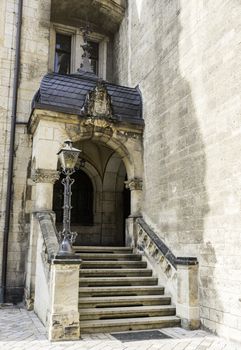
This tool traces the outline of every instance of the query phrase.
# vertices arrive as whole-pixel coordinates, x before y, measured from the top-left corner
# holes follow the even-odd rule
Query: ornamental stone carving
[[[142,188],[143,180],[140,178],[133,178],[133,179],[126,181],[125,180],[125,185],[127,189],[128,187],[131,191],[134,190],[142,190]]]
[[[85,103],[82,109],[83,114],[85,114],[92,117],[107,118],[111,118],[112,116],[111,99],[103,82],[98,82],[96,87],[93,91],[89,93]]]
[[[59,172],[55,170],[45,169],[35,169],[37,170],[33,170],[31,178],[36,183],[49,183],[53,184],[58,180],[60,176]]]

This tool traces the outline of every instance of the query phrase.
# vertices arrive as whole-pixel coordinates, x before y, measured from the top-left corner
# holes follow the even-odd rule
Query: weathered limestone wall
[[[240,60],[241,56],[240,43],[241,26],[240,19],[241,4],[237,1],[184,1],[134,0],[130,2],[118,34],[115,39],[115,74],[116,82],[133,86],[139,84],[143,95],[143,112],[145,120],[144,155],[144,190],[143,215],[148,224],[162,237],[177,256],[190,255],[197,256],[200,263],[200,284],[201,318],[203,326],[222,335],[241,341],[241,304],[239,300],[241,283],[241,242],[241,213],[240,209],[241,181],[241,166],[240,95],[241,79]]]
[[[23,7],[22,37],[21,46],[21,58],[20,79],[18,101],[17,121],[26,122],[29,117],[31,101],[34,94],[38,88],[41,77],[47,72],[48,62],[49,32],[50,4],[50,0],[23,0]],[[26,190],[27,185],[26,180],[31,152],[31,140],[27,132],[25,125],[17,125],[16,130],[15,152],[16,156],[14,166],[13,212],[10,229],[9,249],[8,260],[8,291],[9,297],[16,300],[22,297],[24,279],[25,261],[26,251],[28,243],[29,219],[29,214],[31,207],[31,200],[30,187]],[[0,95],[0,191],[1,196],[0,219],[0,257],[2,254],[2,235],[4,222],[5,208],[7,175],[8,171],[8,156],[12,102],[15,49],[15,41],[18,6],[18,1],[8,0],[1,0],[0,5]],[[0,266],[2,263],[2,259],[0,259]]]

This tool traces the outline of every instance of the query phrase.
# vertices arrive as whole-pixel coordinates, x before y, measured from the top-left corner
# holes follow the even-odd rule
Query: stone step
[[[80,329],[82,333],[97,333],[119,331],[139,330],[144,329],[157,329],[167,327],[173,327],[180,326],[180,319],[175,316],[165,316],[161,317],[148,317],[132,318],[114,319],[102,320],[80,321]]]
[[[139,261],[142,259],[141,255],[135,254],[119,254],[113,253],[109,254],[103,253],[79,253],[78,251],[78,257],[80,257],[83,261],[88,260],[94,261],[99,260],[103,261],[107,260],[114,261],[130,261],[134,260],[135,261]]]
[[[138,295],[136,296],[114,296],[102,297],[104,296],[98,297],[83,297],[79,298],[79,306],[82,310],[82,308],[91,308],[114,307],[136,306],[155,305],[170,305],[171,301],[171,297],[166,295]]]
[[[158,281],[158,279],[154,277],[97,277],[89,278],[84,277],[86,278],[80,278],[79,286],[84,286],[92,287],[103,286],[137,286],[137,285],[141,286],[152,285],[157,285]]]
[[[107,254],[118,253],[132,253],[133,251],[133,249],[128,247],[122,247],[100,246],[73,246],[74,251],[80,253],[92,253],[90,252],[97,253],[102,253],[102,252]]]
[[[91,320],[117,319],[124,318],[143,317],[162,316],[166,316],[175,315],[176,311],[175,307],[170,305],[150,305],[148,306],[135,306],[108,308],[93,308],[89,309],[85,308],[79,310],[80,316],[80,320]]]
[[[81,267],[83,269],[88,268],[99,268],[97,269],[106,268],[104,269],[111,268],[109,269],[118,268],[120,269],[125,268],[143,268],[147,267],[147,263],[144,261],[89,261],[85,260],[84,262],[83,260]]]
[[[124,269],[80,269],[80,277],[126,277],[131,276],[135,277],[140,276],[152,276],[152,270],[150,269],[140,269],[142,268],[137,269],[133,269],[129,268],[130,269],[126,269],[122,268]]]
[[[121,296],[130,295],[135,296],[140,295],[144,295],[163,294],[165,289],[161,286],[117,286],[113,287],[107,286],[105,287],[80,287],[79,290],[79,296],[83,296],[83,297],[87,295],[90,296],[115,296],[119,295]]]

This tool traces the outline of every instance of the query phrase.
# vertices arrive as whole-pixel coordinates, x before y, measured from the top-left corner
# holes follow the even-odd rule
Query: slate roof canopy
[[[83,109],[86,100],[90,92],[94,91],[100,79],[90,72],[82,72],[78,74],[64,75],[54,73],[50,73],[45,75],[42,80],[39,89],[35,95],[32,102],[32,111],[35,109],[43,109],[71,114],[83,115]],[[142,113],[142,103],[141,94],[138,88],[133,88],[116,85],[103,81],[103,83],[111,100],[112,116],[114,120],[123,121],[139,124],[143,124]]]

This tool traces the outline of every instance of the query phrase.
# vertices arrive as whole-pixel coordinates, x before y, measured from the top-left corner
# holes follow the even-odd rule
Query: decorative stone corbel
[[[142,190],[143,180],[141,178],[137,178],[135,177],[127,181],[125,181],[125,185],[128,190],[128,187],[131,191],[134,190]]]
[[[31,179],[36,183],[49,183],[53,184],[59,179],[60,175],[58,171],[49,169],[41,169],[39,168],[34,170],[33,169]]]

